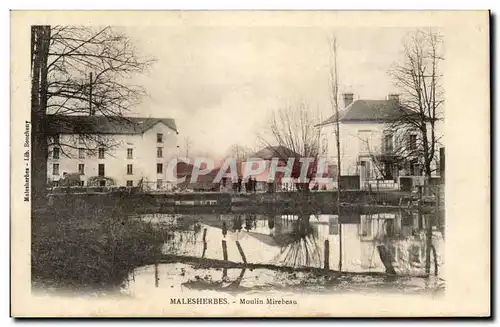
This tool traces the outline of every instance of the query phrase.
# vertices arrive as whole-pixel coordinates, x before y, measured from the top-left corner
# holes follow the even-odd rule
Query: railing
[[[388,180],[376,179],[365,179],[362,183],[362,189],[367,190],[377,191],[378,190],[394,190],[398,189],[398,183],[393,180],[393,179]]]
[[[93,193],[101,193],[122,192],[135,192],[139,191],[139,187],[135,186],[136,187],[114,186],[56,186],[54,187],[47,188],[48,194],[68,194],[68,193],[72,194]]]

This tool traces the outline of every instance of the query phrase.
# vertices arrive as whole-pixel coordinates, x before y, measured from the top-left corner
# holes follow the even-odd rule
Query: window
[[[59,185],[59,181],[53,181],[53,185],[54,187],[58,187]]]
[[[127,151],[127,159],[132,159],[133,157],[133,150],[132,148],[128,148]]]
[[[339,226],[338,219],[336,218],[330,218],[329,223],[329,235],[338,235],[339,233]]]
[[[366,160],[362,160],[360,163],[361,169],[361,174],[362,178],[366,179],[370,179],[371,178],[371,174],[370,161]]]
[[[58,147],[54,147],[53,150],[53,159],[59,159],[60,153],[60,149]]]
[[[415,150],[417,147],[417,135],[413,134],[409,136],[409,147],[411,150]]]
[[[163,143],[163,134],[161,133],[157,133],[157,143]]]
[[[128,175],[132,175],[133,173],[133,168],[132,164],[128,164],[127,167],[127,173]]]
[[[393,135],[391,134],[385,134],[384,137],[384,141],[383,148],[384,152],[392,152],[393,150]]]
[[[322,154],[327,154],[328,150],[328,140],[326,135],[323,135],[322,138]]]
[[[101,177],[105,176],[105,165],[103,164],[98,164],[98,176],[102,176]]]
[[[78,151],[78,158],[80,159],[84,159],[85,157],[85,150],[83,148],[79,148]]]
[[[55,135],[54,136],[54,144],[59,144],[60,142],[60,136],[61,135],[57,134]]]
[[[360,152],[366,153],[369,152],[369,143],[371,136],[371,131],[369,130],[359,130],[358,133],[359,144]]]
[[[157,158],[162,158],[163,156],[163,149],[162,147],[158,147],[157,150]]]
[[[101,180],[100,182],[99,180],[99,186],[104,187],[106,186],[106,181],[105,180]]]
[[[393,179],[394,168],[394,164],[388,163],[389,162],[384,162],[383,165],[384,173],[384,177],[387,179]]]
[[[371,237],[372,233],[372,218],[368,216],[365,217],[360,220],[360,225],[358,225],[359,235],[362,236],[367,237]]]
[[[78,143],[80,144],[84,144],[84,139],[83,135],[79,135],[78,138]]]
[[[161,189],[162,187],[163,182],[162,179],[158,179],[157,182],[157,189]]]
[[[410,175],[413,176],[421,176],[422,172],[421,171],[421,166],[417,160],[413,160],[410,165]]]
[[[157,163],[157,174],[162,174],[163,172],[163,164],[161,163]]]
[[[127,188],[128,187],[132,187],[133,185],[133,181],[131,180],[127,180],[126,183]]]
[[[331,164],[333,165],[328,165],[328,177],[336,181],[338,177],[338,166],[335,164]]]
[[[79,174],[84,175],[85,173],[85,165],[83,164],[78,164],[78,170]]]
[[[100,159],[104,159],[105,149],[103,148],[99,148],[98,151],[98,158]]]
[[[52,175],[59,175],[59,164],[53,164],[52,169]]]

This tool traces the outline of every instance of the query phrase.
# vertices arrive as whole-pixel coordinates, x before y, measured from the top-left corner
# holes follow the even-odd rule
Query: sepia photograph
[[[489,191],[488,12],[12,12],[12,251],[27,251],[27,262],[13,264],[13,283],[26,283],[27,296],[39,304],[28,310],[21,305],[10,312],[24,316],[387,316],[489,315],[489,293],[476,287],[477,306],[469,312],[454,311],[456,277],[471,281],[471,276],[461,276],[456,256],[477,256],[477,265],[463,269],[463,274],[478,268],[477,281],[489,288],[489,251],[475,252],[473,246],[489,248],[489,199],[475,202],[483,211],[477,211],[469,240],[457,247],[457,238],[468,239],[453,228],[465,211],[456,211],[466,196],[447,192],[485,184]],[[484,146],[474,162],[456,158],[458,139],[484,127],[488,134],[476,134]],[[454,69],[474,56],[486,69],[469,78],[481,82],[462,95]],[[459,32],[475,35],[477,49],[461,57]],[[463,131],[462,126],[474,118],[455,105],[477,103],[475,110],[479,118]],[[458,22],[470,17],[471,24],[458,27]]]

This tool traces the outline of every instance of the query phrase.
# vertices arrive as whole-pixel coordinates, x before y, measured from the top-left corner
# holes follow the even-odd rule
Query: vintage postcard
[[[489,11],[11,11],[11,315],[17,317],[447,317],[490,316],[490,158]]]

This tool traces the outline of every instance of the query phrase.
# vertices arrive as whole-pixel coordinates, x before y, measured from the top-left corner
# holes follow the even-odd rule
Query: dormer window
[[[103,148],[99,148],[98,151],[98,158],[100,159],[104,159],[105,153],[105,149]]]
[[[85,149],[83,148],[79,148],[78,151],[78,158],[80,159],[84,159],[85,157]]]

